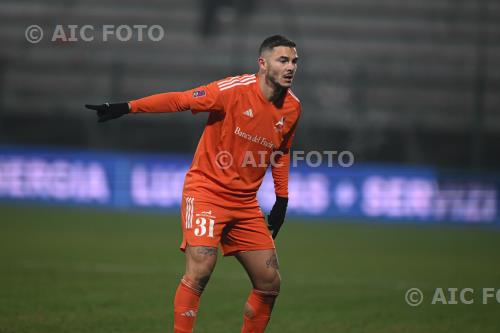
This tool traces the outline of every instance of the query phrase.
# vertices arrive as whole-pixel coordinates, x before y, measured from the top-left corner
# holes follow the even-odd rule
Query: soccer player
[[[297,67],[298,58],[295,43],[279,34],[264,40],[259,49],[258,73],[229,77],[188,91],[162,93],[124,103],[93,105],[86,105],[88,109],[96,110],[99,123],[130,113],[159,112],[175,112],[190,110],[194,113],[208,111],[208,119],[190,168],[186,175],[183,191],[181,214],[183,238],[180,248],[185,252],[186,269],[177,289],[174,301],[174,333],[192,332],[198,310],[199,300],[216,264],[219,245],[224,256],[235,256],[247,272],[253,286],[244,308],[243,333],[264,332],[270,318],[272,309],[280,290],[280,278],[278,261],[274,240],[284,221],[288,200],[288,181],[290,158],[290,149],[301,110],[300,102],[290,89]],[[266,222],[255,195],[270,164],[277,197]]]

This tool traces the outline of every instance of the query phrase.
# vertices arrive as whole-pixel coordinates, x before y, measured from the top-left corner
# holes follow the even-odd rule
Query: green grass
[[[291,221],[283,228],[277,243],[283,280],[282,290],[268,332],[297,332],[438,333],[450,332],[484,333],[500,331],[500,305],[493,298],[487,306],[482,304],[481,287],[500,287],[500,230],[459,227],[426,227],[411,225],[397,225],[302,223]],[[118,213],[26,206],[0,206],[0,332],[77,333],[172,332],[172,297],[184,269],[183,256],[178,249],[181,235],[178,217],[150,214]],[[221,258],[203,297],[195,331],[209,333],[240,332],[242,306],[251,287],[246,275],[234,258]],[[447,288],[475,288],[474,305],[431,305],[430,301],[436,287]],[[404,300],[404,294],[409,287],[417,287],[423,290],[426,299],[419,307],[409,307]]]

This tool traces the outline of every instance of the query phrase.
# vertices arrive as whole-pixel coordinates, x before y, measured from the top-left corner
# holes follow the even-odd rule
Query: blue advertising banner
[[[381,221],[492,223],[500,223],[499,208],[500,175],[483,175],[445,172],[429,167],[412,167],[360,164],[344,167],[308,166],[304,162],[292,166],[290,171],[289,190],[290,199],[289,210],[290,215],[345,219],[370,219]],[[0,201],[31,201],[75,205],[86,205],[116,208],[137,208],[176,211],[180,206],[184,177],[193,157],[187,155],[165,154],[160,155],[112,153],[8,146],[0,146]],[[269,211],[275,199],[272,177],[269,171],[257,195],[264,211]]]

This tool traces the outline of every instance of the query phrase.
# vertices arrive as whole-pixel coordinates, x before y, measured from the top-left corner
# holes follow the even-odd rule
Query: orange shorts
[[[256,250],[271,249],[275,248],[274,242],[266,224],[264,216],[259,206],[234,208],[218,205],[204,201],[199,201],[194,197],[183,195],[181,211],[181,215],[183,235],[183,240],[180,248],[183,252],[187,245],[194,246],[202,246],[217,247],[220,245],[224,256],[236,254],[235,252]]]

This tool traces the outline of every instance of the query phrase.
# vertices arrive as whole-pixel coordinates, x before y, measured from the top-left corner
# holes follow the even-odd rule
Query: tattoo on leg
[[[279,269],[279,265],[278,260],[276,254],[272,254],[272,256],[268,259],[266,261],[266,268],[270,268]]]
[[[203,246],[197,248],[197,253],[202,255],[215,256],[217,255],[217,248],[211,247],[203,247]]]
[[[210,275],[209,275],[202,277],[199,282],[199,284],[202,289],[203,290],[206,286],[207,285],[210,278]]]

